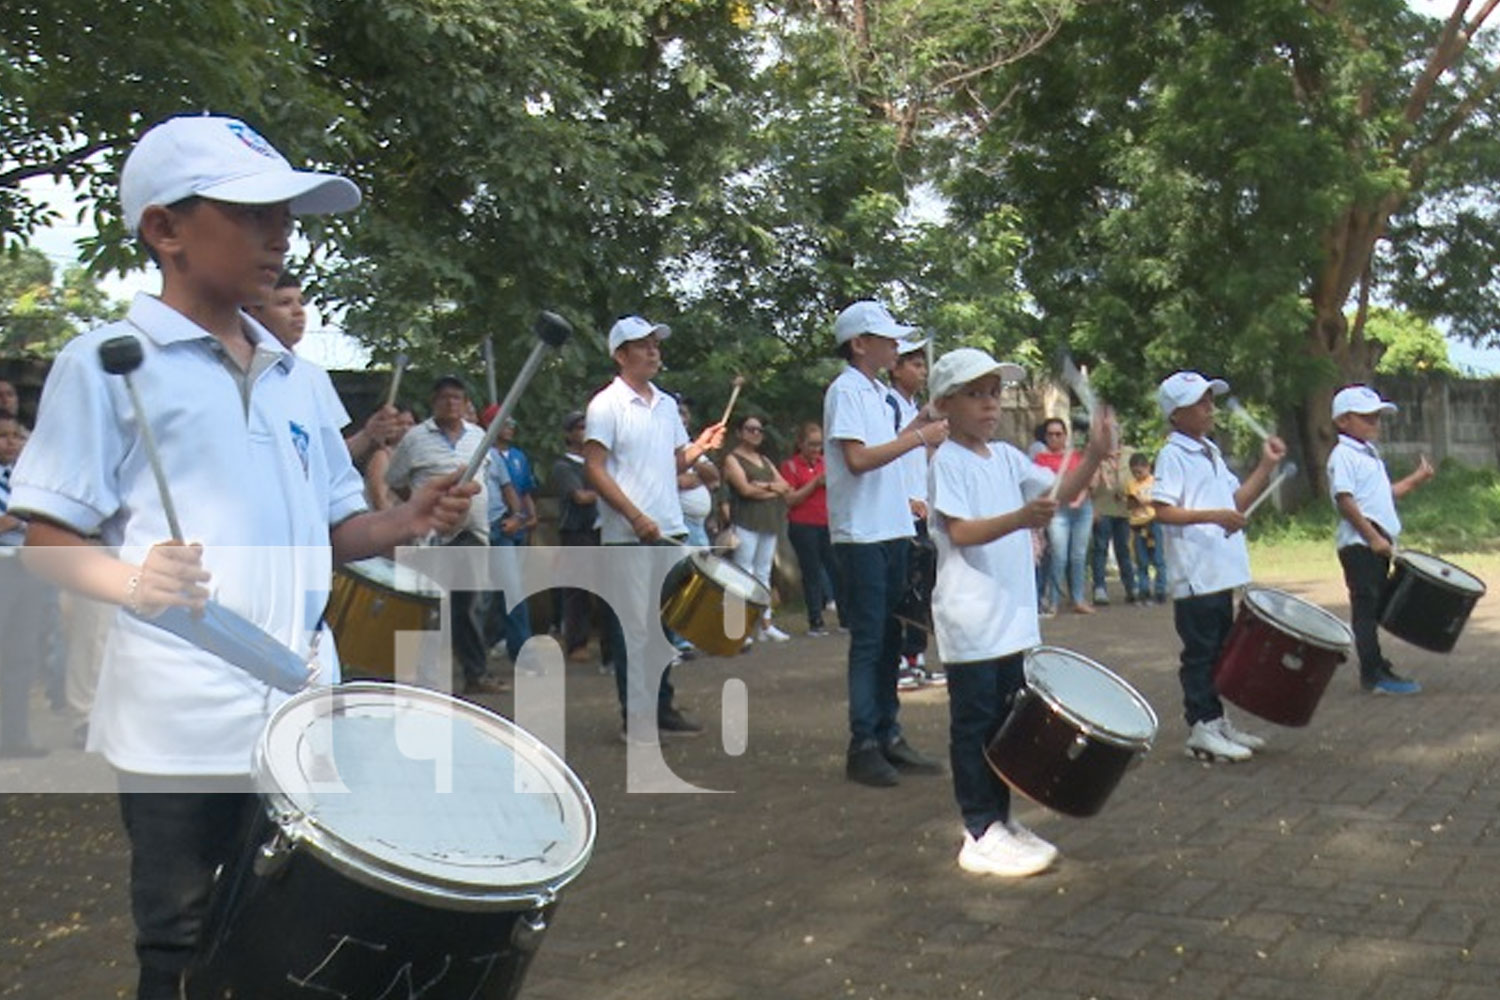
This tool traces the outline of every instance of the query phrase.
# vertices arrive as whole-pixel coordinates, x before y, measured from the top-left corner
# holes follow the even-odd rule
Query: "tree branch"
[[[63,173],[65,169],[85,160],[101,151],[110,148],[117,144],[113,139],[92,144],[64,154],[45,163],[19,166],[0,174],[0,188],[14,187],[24,180],[42,175]]]

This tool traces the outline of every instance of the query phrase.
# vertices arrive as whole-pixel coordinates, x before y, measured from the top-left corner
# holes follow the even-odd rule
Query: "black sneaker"
[[[859,749],[852,750],[848,753],[846,765],[846,776],[848,780],[872,787],[890,787],[899,784],[899,775],[878,746],[873,743]]]
[[[895,768],[912,773],[925,774],[944,774],[943,765],[937,760],[921,753],[911,746],[903,737],[885,746],[882,750],[883,758]]]
[[[674,707],[670,707],[659,711],[657,719],[658,731],[664,736],[690,737],[700,735],[704,730],[702,725]]]

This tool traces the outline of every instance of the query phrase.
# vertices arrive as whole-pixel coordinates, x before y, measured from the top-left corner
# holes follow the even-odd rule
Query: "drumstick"
[[[1079,370],[1068,351],[1063,349],[1060,360],[1062,380],[1079,399],[1092,422],[1097,406],[1097,399],[1087,376]]]
[[[1269,439],[1272,435],[1265,427],[1256,420],[1236,397],[1232,396],[1226,400],[1226,407],[1233,416],[1241,421],[1260,438],[1263,442]]]
[[[180,543],[184,540],[150,423],[147,419],[142,402],[130,374],[142,365],[143,353],[139,340],[129,334],[104,341],[99,348],[100,363],[107,373],[121,375],[124,380],[148,463],[155,480],[159,497],[172,539]]]
[[[467,483],[473,479],[496,441],[501,430],[513,411],[516,402],[539,368],[548,350],[562,345],[572,335],[572,326],[565,318],[553,312],[542,311],[532,329],[538,340],[492,419],[483,441],[471,457],[459,483]]]
[[[735,375],[732,385],[732,392],[720,422],[722,424],[727,424],[741,389],[745,383],[745,378],[741,375]]]
[[[407,353],[401,352],[396,355],[393,366],[392,377],[387,396],[386,406],[394,406],[397,399],[400,383],[404,372],[409,360]]]
[[[1274,478],[1269,482],[1265,488],[1244,511],[1244,517],[1248,520],[1254,512],[1283,482],[1299,470],[1294,462],[1288,462],[1282,467]],[[1224,535],[1228,537],[1232,532],[1226,530]]]
[[[482,344],[483,356],[485,367],[488,402],[492,404],[496,403],[498,399],[495,364],[492,341],[492,337],[486,336]]]

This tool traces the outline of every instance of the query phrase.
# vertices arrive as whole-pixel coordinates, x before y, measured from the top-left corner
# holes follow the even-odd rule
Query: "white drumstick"
[[[397,354],[394,363],[391,381],[386,402],[386,406],[393,406],[396,402],[402,377],[409,360],[407,355],[403,352]]]
[[[1270,432],[1256,420],[1236,397],[1231,396],[1226,401],[1226,407],[1233,416],[1240,420],[1264,442],[1272,436]]]
[[[727,404],[720,422],[727,425],[741,389],[745,382],[745,378],[740,375],[735,375],[733,382],[731,395]]]
[[[1087,376],[1079,370],[1068,351],[1063,351],[1061,358],[1061,374],[1064,382],[1074,393],[1085,408],[1091,423],[1097,407],[1097,399]]]
[[[1247,521],[1257,508],[1287,479],[1296,474],[1298,468],[1295,463],[1287,462],[1265,488],[1245,510],[1244,515]],[[1226,530],[1226,537],[1233,533]]]

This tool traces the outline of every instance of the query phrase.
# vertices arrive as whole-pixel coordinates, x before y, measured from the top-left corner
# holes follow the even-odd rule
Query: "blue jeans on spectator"
[[[1088,600],[1085,576],[1085,563],[1092,531],[1093,515],[1091,502],[1086,501],[1078,507],[1060,507],[1048,526],[1051,560],[1052,585],[1060,608],[1065,598],[1076,606],[1086,604]]]
[[[529,605],[523,600],[507,611],[507,603],[502,590],[489,593],[484,617],[485,625],[485,641],[488,646],[504,639],[508,656],[514,664],[517,660],[520,649],[532,635]],[[508,536],[500,530],[501,521],[497,520],[490,526],[490,541],[492,547],[520,547],[525,545],[527,536],[524,530]]]
[[[1167,591],[1164,546],[1161,526],[1155,520],[1131,529],[1135,568],[1137,575],[1136,592],[1143,602],[1150,593],[1159,601],[1164,600]],[[1151,588],[1150,573],[1154,570],[1155,586]]]
[[[824,628],[823,611],[830,599],[835,603],[841,624],[846,624],[846,606],[841,594],[841,573],[835,559],[828,526],[788,522],[788,538],[795,552],[801,573],[809,628]]]
[[[1095,520],[1093,528],[1093,543],[1091,564],[1093,584],[1095,591],[1108,588],[1106,583],[1108,547],[1113,544],[1121,580],[1128,600],[1134,601],[1136,592],[1133,560],[1131,554],[1131,539],[1128,518],[1123,516],[1103,515]]]
[[[899,704],[896,687],[902,640],[900,623],[892,614],[906,586],[908,539],[901,538],[869,543],[838,543],[833,546],[845,583],[849,617],[843,620],[850,633],[847,675],[849,698],[850,752],[890,744],[902,736],[898,720]]]
[[[1223,716],[1224,710],[1213,680],[1214,667],[1233,624],[1233,590],[1175,599],[1174,604],[1174,625],[1183,644],[1179,673],[1184,699],[1185,718],[1189,727],[1200,721],[1210,721]]]
[[[1009,787],[988,764],[984,750],[1009,716],[1014,697],[1024,684],[1023,653],[991,660],[947,665],[950,724],[950,758],[955,796],[966,830],[977,839],[994,823],[1009,821],[1011,797]]]

